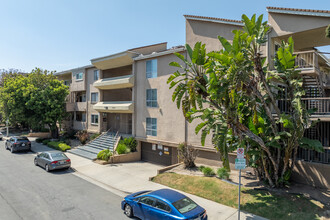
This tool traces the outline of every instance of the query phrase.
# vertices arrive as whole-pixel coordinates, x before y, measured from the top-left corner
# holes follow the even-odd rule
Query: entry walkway
[[[149,181],[149,177],[155,176],[157,174],[157,170],[163,166],[153,164],[144,162],[123,163],[119,164],[100,165],[95,163],[90,160],[70,153],[66,153],[69,158],[71,159],[72,167],[75,171],[73,174],[121,196],[125,196],[130,193],[143,190],[155,190],[165,188],[170,188],[165,186]],[[210,220],[238,220],[237,209],[233,208],[196,196],[186,193],[180,192],[188,196],[201,206],[205,208]],[[32,150],[36,152],[51,150],[53,150],[44,145],[34,142],[32,144]],[[247,213],[241,213],[241,219],[250,219],[263,220],[264,218]]]

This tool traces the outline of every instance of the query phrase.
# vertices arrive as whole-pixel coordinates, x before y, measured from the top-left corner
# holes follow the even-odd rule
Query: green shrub
[[[72,148],[70,146],[66,144],[61,142],[52,141],[47,143],[48,147],[58,150],[63,151],[63,152]]]
[[[108,161],[111,156],[112,156],[112,152],[108,149],[107,149],[100,151],[97,156],[97,159],[102,160]]]
[[[198,167],[199,171],[203,172],[203,169],[206,167],[202,165],[203,166],[200,166]]]
[[[224,179],[228,180],[229,179],[229,175],[230,175],[227,169],[223,167],[221,169],[220,167],[217,171],[217,174],[220,179]]]
[[[41,142],[45,145],[46,145],[51,141],[48,139],[46,139]]]
[[[204,169],[202,171],[205,177],[206,176],[214,176],[215,174],[214,170],[212,168],[208,167],[204,167]]]
[[[125,144],[130,150],[130,152],[134,152],[136,151],[137,143],[137,141],[132,137],[128,137],[130,138],[126,138],[123,140],[123,144]]]
[[[69,139],[65,139],[64,143],[70,146],[71,144],[71,140]]]
[[[72,148],[68,145],[64,143],[60,143],[59,145],[58,143],[59,150],[60,150],[64,152],[71,149]]]
[[[120,154],[124,154],[129,152],[129,150],[125,144],[124,144],[120,141],[116,149],[117,153]]]
[[[97,134],[93,134],[90,136],[90,140],[93,140],[99,136],[100,136],[100,133],[95,133]]]
[[[44,138],[37,138],[36,141],[37,143],[41,143],[46,139]]]

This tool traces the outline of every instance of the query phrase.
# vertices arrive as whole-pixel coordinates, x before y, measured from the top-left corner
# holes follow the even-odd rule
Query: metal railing
[[[296,55],[295,62],[295,66],[297,66],[299,68],[313,68],[318,67],[318,54],[314,51],[313,50],[311,51],[295,52],[294,54]]]
[[[302,101],[305,105],[307,110],[312,109],[316,109],[316,111],[312,114],[323,115],[330,115],[330,97],[319,97],[315,98],[302,98]]]

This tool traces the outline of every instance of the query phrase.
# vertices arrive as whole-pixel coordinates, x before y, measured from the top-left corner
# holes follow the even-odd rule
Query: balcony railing
[[[128,76],[124,76],[108,78],[101,79],[95,82],[94,82],[93,86],[99,89],[117,89],[126,88],[130,88],[134,86],[134,75],[126,75]]]
[[[66,105],[66,110],[67,112],[78,111],[86,111],[87,102],[67,102]]]
[[[317,97],[315,98],[302,98],[302,101],[305,105],[307,110],[311,109],[315,109],[316,111],[311,115],[313,116],[318,115],[316,116],[321,116],[330,117],[330,97]],[[288,113],[290,110],[291,103],[289,101],[283,100],[278,100],[277,102],[278,106],[282,113],[283,112]]]
[[[308,68],[307,69],[318,67],[318,56],[316,52],[314,51],[302,51],[304,52],[299,52],[293,53],[296,55],[295,62],[295,66],[299,67],[298,68],[304,69]]]

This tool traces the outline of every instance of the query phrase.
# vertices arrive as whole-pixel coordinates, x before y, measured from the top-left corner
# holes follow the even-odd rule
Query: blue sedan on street
[[[189,198],[182,194],[173,190],[167,189],[160,189],[162,190],[150,191],[143,191],[131,194],[125,197],[121,204],[121,208],[123,209],[125,214],[129,217],[137,217],[143,220],[198,220],[207,220],[206,210],[201,207]]]

